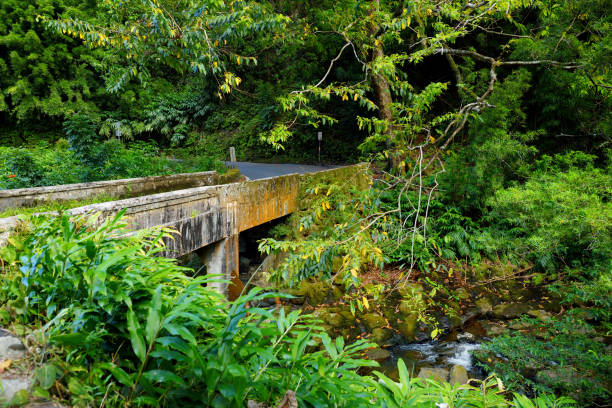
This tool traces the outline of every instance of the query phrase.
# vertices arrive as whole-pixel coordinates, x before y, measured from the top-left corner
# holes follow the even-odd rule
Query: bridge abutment
[[[226,296],[230,300],[234,300],[239,297],[243,289],[243,285],[239,277],[239,235],[235,234],[199,249],[197,253],[206,268],[208,274],[218,275],[219,278],[230,282],[214,282],[208,284],[212,287],[221,294]]]

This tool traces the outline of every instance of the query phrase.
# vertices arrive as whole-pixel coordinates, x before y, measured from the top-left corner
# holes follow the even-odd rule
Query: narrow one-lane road
[[[263,163],[241,162],[225,162],[226,165],[231,168],[237,168],[245,176],[252,180],[278,176],[296,173],[301,174],[310,173],[338,167],[340,166],[322,166],[293,164],[271,164]]]

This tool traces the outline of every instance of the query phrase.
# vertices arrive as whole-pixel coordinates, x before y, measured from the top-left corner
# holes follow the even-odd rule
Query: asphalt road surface
[[[239,169],[242,174],[252,180],[272,177],[296,173],[301,174],[310,173],[334,168],[339,166],[322,166],[293,164],[272,164],[262,163],[240,162],[226,162],[225,164],[230,167]]]

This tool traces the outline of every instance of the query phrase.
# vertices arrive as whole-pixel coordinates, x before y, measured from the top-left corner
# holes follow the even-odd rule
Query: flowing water
[[[439,367],[449,369],[455,365],[461,365],[467,370],[470,378],[481,378],[482,374],[481,370],[473,364],[471,352],[480,348],[480,343],[475,342],[453,341],[429,341],[431,342],[400,344],[387,349],[391,352],[391,357],[381,364],[381,371],[392,378],[397,378],[397,363],[399,359],[403,359],[410,374],[416,376],[421,368],[426,367]]]

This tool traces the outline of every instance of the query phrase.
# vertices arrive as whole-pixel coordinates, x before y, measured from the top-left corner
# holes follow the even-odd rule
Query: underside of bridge
[[[210,274],[219,275],[220,281],[210,283],[209,286],[215,287],[219,292],[227,294],[228,299],[233,300],[241,295],[245,284],[263,260],[258,250],[258,240],[270,236],[270,230],[279,224],[285,221],[287,217],[283,217],[243,231],[239,234],[228,237],[199,249],[188,255],[182,257],[182,262],[196,270],[203,268]]]

